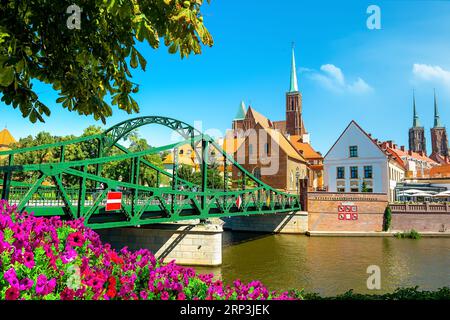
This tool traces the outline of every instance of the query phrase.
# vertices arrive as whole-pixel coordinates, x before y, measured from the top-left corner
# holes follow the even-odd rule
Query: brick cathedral
[[[448,138],[445,126],[442,125],[440,119],[437,102],[436,94],[434,91],[434,126],[430,129],[431,137],[432,151],[429,157],[430,158],[440,164],[450,164]],[[415,152],[426,154],[426,144],[425,131],[423,126],[421,126],[416,109],[415,97],[413,94],[413,125],[409,130],[409,149]]]
[[[234,138],[238,141],[236,147],[237,150],[243,141],[247,139],[246,132],[253,129],[261,129],[265,130],[272,136],[279,135],[278,143],[282,152],[286,154],[287,159],[294,160],[294,165],[289,162],[280,168],[280,175],[272,177],[262,177],[263,179],[271,179],[270,184],[282,189],[290,190],[295,189],[295,181],[299,170],[302,178],[308,178],[310,190],[321,190],[323,187],[323,156],[312,147],[310,141],[310,136],[305,127],[302,112],[302,95],[299,90],[298,85],[294,48],[292,48],[290,79],[289,89],[286,93],[285,113],[286,115],[285,120],[277,121],[272,121],[258,112],[251,106],[246,110],[244,103],[242,102],[232,123],[233,133]],[[245,169],[254,170],[252,166],[247,166],[244,164]],[[294,168],[291,173],[290,167]],[[284,181],[279,185],[277,184],[281,181]]]

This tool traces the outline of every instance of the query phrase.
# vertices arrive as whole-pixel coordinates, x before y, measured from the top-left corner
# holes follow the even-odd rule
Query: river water
[[[380,293],[391,292],[398,287],[409,287],[418,285],[422,289],[435,289],[445,286],[450,286],[450,238],[423,238],[418,240],[381,237],[310,237],[299,235],[266,235],[247,233],[224,232],[223,264],[219,267],[196,267],[198,272],[213,272],[227,283],[237,279],[244,281],[260,280],[270,289],[284,290],[292,288],[303,289],[308,292],[316,292],[322,295],[336,295],[352,289],[360,293]],[[367,268],[371,265],[378,265],[381,271],[381,290],[367,290]]]

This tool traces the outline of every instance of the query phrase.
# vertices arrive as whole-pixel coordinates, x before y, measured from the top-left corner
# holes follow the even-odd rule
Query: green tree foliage
[[[203,18],[200,10],[204,0],[80,0],[75,2],[81,9],[80,29],[67,28],[67,21],[71,19],[72,12],[67,13],[67,8],[75,3],[71,0],[60,0],[56,1],[40,0],[27,1],[3,0],[0,3],[0,86],[1,100],[7,104],[19,109],[24,117],[28,117],[31,122],[44,121],[44,116],[50,116],[50,109],[40,100],[38,95],[33,89],[33,79],[52,86],[61,96],[55,101],[70,111],[75,111],[82,115],[93,115],[96,120],[100,119],[104,122],[107,117],[112,115],[112,105],[129,113],[138,112],[140,108],[131,95],[139,91],[139,86],[131,81],[132,75],[130,69],[140,68],[145,70],[147,61],[136,48],[137,42],[146,42],[153,49],[159,48],[161,39],[171,54],[178,52],[182,58],[193,54],[200,54],[202,44],[212,46],[213,40],[203,23]],[[106,95],[111,96],[111,105],[104,101]]]
[[[114,180],[127,181],[131,181],[131,175],[130,177],[132,163],[131,160],[126,160],[122,161],[112,162],[105,164],[102,172],[104,176]],[[136,152],[146,150],[151,148],[146,139],[140,137],[136,130],[125,138],[131,143],[128,149],[132,152]],[[157,175],[156,171],[150,168],[145,165],[141,164],[140,183],[149,186],[156,186],[157,182]],[[163,169],[163,165],[161,157],[159,154],[152,154],[144,157],[145,160],[158,167]],[[122,152],[114,147],[111,151],[111,155],[116,155]],[[166,178],[161,177],[163,184]]]
[[[42,150],[24,153],[15,155],[15,164],[39,164],[45,162],[59,162],[61,155],[61,148],[51,148]],[[75,144],[67,145],[64,153],[65,161],[74,161],[92,158],[96,158],[98,152],[97,143],[92,141],[86,141]],[[52,136],[46,132],[40,132],[35,137],[29,136],[22,138],[10,147],[14,149],[25,148],[74,139],[73,135],[61,137]],[[123,161],[106,163],[102,168],[102,176],[106,178],[130,182],[131,160],[125,160]],[[133,152],[142,151],[151,148],[147,141],[135,132],[128,136],[130,143],[129,150]],[[140,183],[145,185],[156,186],[156,171],[141,164]],[[24,182],[31,182],[37,178],[35,176],[19,172],[16,172],[13,177],[14,180]],[[145,160],[162,169],[163,167],[161,156],[157,154],[145,156]],[[89,136],[98,134],[102,132],[101,128],[97,126],[90,126],[84,130],[82,136]],[[79,184],[79,178],[68,175],[63,175],[63,182],[68,185],[73,186]],[[123,153],[116,148],[112,148],[109,155],[117,155]],[[94,174],[96,170],[96,166],[92,165],[87,168],[88,172]],[[93,187],[92,183],[88,182],[88,187]],[[167,178],[161,176],[162,182]]]
[[[213,163],[208,165],[207,174],[207,187],[211,189],[219,189],[223,188],[223,176],[219,170],[219,167],[217,163]],[[178,177],[185,180],[200,186],[202,183],[202,175],[200,170],[195,171],[193,167],[188,165],[180,165],[177,171]]]

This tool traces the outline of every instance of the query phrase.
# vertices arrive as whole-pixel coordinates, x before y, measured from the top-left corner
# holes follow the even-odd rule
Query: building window
[[[337,179],[344,179],[345,177],[345,168],[343,167],[337,167]]]
[[[364,166],[364,178],[368,179],[372,179],[373,177],[373,171],[372,166]]]
[[[358,157],[358,147],[356,146],[351,146],[350,145],[349,150],[350,157]]]
[[[357,187],[353,187],[353,189],[352,187],[350,191],[353,192],[359,192],[359,189]]]
[[[253,145],[251,144],[249,144],[249,149],[248,147],[249,153],[249,155],[252,155],[253,153]]]
[[[338,187],[337,190],[337,192],[345,192],[345,187]]]
[[[269,145],[267,142],[265,145],[265,154],[268,155],[269,155]]]
[[[350,178],[353,179],[357,179],[358,177],[358,167],[354,166],[350,167]]]
[[[259,167],[255,167],[253,171],[253,174],[255,177],[256,178],[260,180],[261,180],[261,171]]]

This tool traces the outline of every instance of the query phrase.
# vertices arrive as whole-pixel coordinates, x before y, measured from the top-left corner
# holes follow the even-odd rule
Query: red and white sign
[[[358,220],[358,213],[357,206],[352,204],[342,204],[338,206],[338,219],[341,220]]]
[[[106,207],[105,210],[108,211],[112,211],[121,210],[122,206],[122,192],[108,192],[107,197]]]
[[[236,204],[238,208],[239,209],[240,209],[242,202],[242,200],[240,196],[239,195],[236,201]]]

